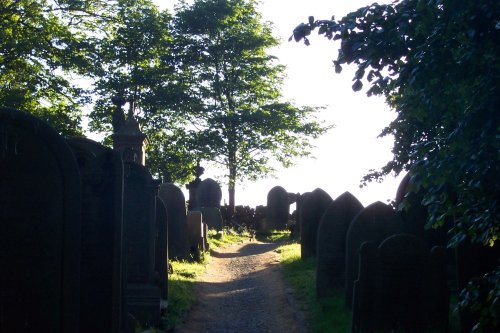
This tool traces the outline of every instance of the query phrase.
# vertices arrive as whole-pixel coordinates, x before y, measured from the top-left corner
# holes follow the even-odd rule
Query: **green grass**
[[[222,233],[215,230],[209,230],[208,236],[209,234],[208,242],[210,247],[210,251],[216,250],[217,248],[226,246],[235,243],[242,242],[249,239],[251,235],[249,231],[243,230],[238,232],[231,229],[225,229]]]
[[[287,242],[291,242],[292,240],[290,237],[290,231],[285,231],[274,230],[267,232],[263,232],[261,231],[256,233],[256,239],[263,242],[277,242],[282,243]]]
[[[281,257],[281,262],[285,279],[292,287],[295,292],[295,297],[305,314],[308,323],[313,332],[330,333],[345,333],[350,331],[351,314],[349,310],[344,307],[344,295],[343,291],[339,291],[339,297],[326,298],[319,301],[316,299],[315,282],[315,270],[316,264],[315,259],[311,258],[305,260],[301,260],[300,256],[300,244],[296,243],[291,243],[280,246],[277,250]]]
[[[169,330],[173,328],[181,322],[195,300],[193,290],[194,283],[201,277],[205,269],[205,263],[181,261],[177,261],[171,260],[170,263],[173,268],[173,273],[169,273],[168,280],[169,300],[166,317],[163,320],[164,329]]]

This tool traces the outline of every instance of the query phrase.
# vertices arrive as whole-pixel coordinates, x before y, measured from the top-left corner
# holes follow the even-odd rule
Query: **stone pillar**
[[[113,148],[121,153],[122,157],[125,162],[134,162],[144,166],[145,164],[145,149],[147,142],[147,136],[141,131],[138,123],[134,116],[135,106],[133,100],[129,100],[129,111],[126,120],[124,114],[122,107],[125,103],[125,99],[121,97],[114,97],[112,100],[116,107],[113,114],[113,127],[114,133],[112,134],[113,144]]]

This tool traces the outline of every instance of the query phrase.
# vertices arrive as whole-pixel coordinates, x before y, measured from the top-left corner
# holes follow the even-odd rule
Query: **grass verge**
[[[301,308],[305,312],[306,319],[312,332],[331,333],[345,333],[350,331],[351,314],[349,310],[344,307],[343,291],[339,291],[339,297],[326,298],[319,301],[316,299],[315,282],[315,271],[316,263],[314,258],[310,258],[305,260],[301,260],[300,245],[295,242],[280,246],[277,250],[281,257],[282,270],[285,279],[294,290],[296,299]]]

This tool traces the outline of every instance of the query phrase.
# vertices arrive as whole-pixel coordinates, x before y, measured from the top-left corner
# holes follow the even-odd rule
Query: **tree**
[[[253,0],[197,0],[190,4],[182,0],[177,8],[174,22],[177,50],[182,70],[190,80],[188,92],[192,101],[189,116],[197,143],[201,145],[199,151],[205,159],[211,159],[228,170],[229,210],[234,211],[236,182],[246,179],[255,179],[273,171],[270,161],[275,159],[288,167],[296,157],[309,155],[309,138],[316,138],[327,130],[329,126],[323,126],[314,119],[316,108],[306,107],[300,108],[282,100],[280,89],[283,77],[284,66],[276,64],[277,59],[266,52],[280,42],[272,36],[270,24],[263,22]]]
[[[167,11],[161,11],[149,0],[119,0],[113,23],[108,29],[108,33],[98,45],[97,53],[99,57],[99,75],[96,79],[94,92],[97,97],[91,116],[91,130],[111,135],[112,96],[119,95],[134,100],[137,112],[136,117],[148,139],[146,166],[155,174],[167,182],[185,182],[191,180],[195,161],[195,157],[189,144],[190,140],[185,131],[186,121],[182,112],[185,107],[184,90],[187,89],[177,73],[175,60],[172,53],[171,16]]]
[[[101,29],[107,19],[107,13],[112,7],[112,2],[104,1],[79,1],[21,0],[17,1],[0,0],[0,105],[28,111],[49,122],[62,134],[81,135],[81,104],[88,101],[83,90],[71,82],[68,74],[79,75],[91,73],[92,63],[92,38],[90,31],[94,34]]]
[[[500,235],[498,205],[500,177],[499,153],[500,149],[500,135],[499,90],[500,64],[498,60],[500,48],[500,7],[496,0],[465,1],[443,0],[400,0],[388,5],[373,5],[361,8],[339,20],[316,20],[312,17],[294,30],[293,37],[298,41],[302,39],[308,44],[308,35],[315,29],[329,39],[341,41],[338,57],[334,62],[335,72],[341,72],[343,64],[353,64],[357,66],[353,87],[355,91],[361,90],[364,82],[370,84],[366,94],[384,95],[388,103],[397,112],[397,117],[380,135],[394,134],[394,158],[385,167],[366,176],[363,181],[373,180],[392,172],[398,173],[409,169],[417,191],[422,188],[427,192],[422,202],[428,209],[430,217],[428,224],[431,228],[441,226],[447,217],[453,217],[455,222],[450,245],[455,245],[467,239],[490,247],[497,242]],[[498,302],[500,267],[486,278],[490,287],[488,302],[482,304],[483,316],[476,329],[487,331],[498,331]]]

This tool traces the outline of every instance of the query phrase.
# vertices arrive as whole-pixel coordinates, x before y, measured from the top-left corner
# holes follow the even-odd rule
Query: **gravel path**
[[[303,333],[307,332],[302,313],[297,308],[293,301],[290,290],[283,283],[280,270],[278,255],[274,250],[279,246],[275,244],[254,241],[241,244],[235,244],[213,253],[202,280],[195,287],[197,302],[189,314],[185,324],[175,328],[175,333],[259,333],[272,332]]]

